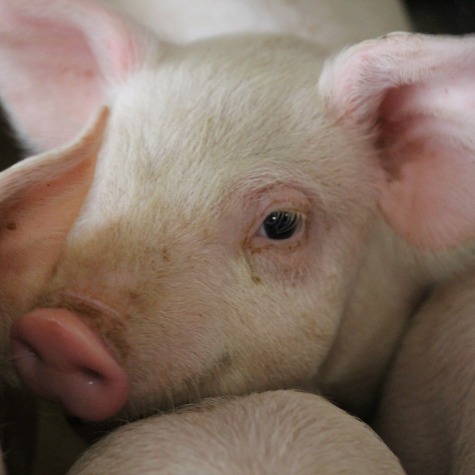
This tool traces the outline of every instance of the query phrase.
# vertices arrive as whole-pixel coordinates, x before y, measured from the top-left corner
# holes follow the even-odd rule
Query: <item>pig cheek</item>
[[[126,412],[134,414],[148,412],[150,407],[167,407],[197,398],[200,394],[193,394],[194,391],[206,391],[207,376],[226,351],[223,344],[225,340],[218,335],[217,325],[202,312],[185,315],[184,311],[182,315],[163,314],[152,320],[142,321],[140,326],[129,330],[129,340],[131,351],[126,362],[131,384],[131,396]]]
[[[262,302],[267,302],[265,310],[258,319],[255,311],[251,321],[255,322],[255,334],[260,334],[270,339],[270,343],[276,350],[269,360],[266,372],[273,373],[278,377],[297,377],[297,373],[304,379],[318,370],[319,364],[325,357],[336,333],[347,289],[347,284],[353,272],[349,269],[344,274],[333,256],[340,256],[343,263],[348,260],[337,251],[339,247],[345,248],[346,242],[342,244],[337,227],[320,220],[321,230],[308,229],[308,239],[304,239],[299,243],[289,243],[287,249],[282,246],[271,246],[247,249],[246,260],[249,272],[249,287],[248,296],[253,295],[255,309],[262,308]],[[330,239],[323,239],[322,232],[329,235]],[[240,304],[243,309],[246,305],[244,300]],[[252,307],[247,312],[252,315]]]

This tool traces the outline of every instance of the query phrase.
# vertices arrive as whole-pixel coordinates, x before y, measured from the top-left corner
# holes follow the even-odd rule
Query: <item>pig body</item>
[[[475,309],[474,277],[473,273],[461,276],[449,285],[438,288],[423,306],[413,320],[385,384],[376,426],[384,439],[400,458],[409,474],[469,474],[475,471],[474,449],[475,445],[475,418],[473,412],[475,369],[474,365]]]
[[[14,385],[21,381],[41,396],[61,401],[67,410],[84,419],[135,418],[205,397],[293,387],[320,390],[357,410],[369,404],[409,316],[428,287],[474,264],[472,206],[458,206],[473,201],[473,111],[468,105],[475,102],[473,40],[399,34],[359,44],[327,62],[328,48],[289,28],[288,16],[280,29],[208,37],[182,45],[166,43],[153,32],[100,5],[87,1],[0,1],[0,93],[19,132],[37,150],[53,148],[2,173],[0,191],[1,343],[4,359],[15,359],[17,371],[7,365],[3,377]],[[102,112],[78,138],[79,129],[103,105]],[[283,7],[281,2],[266,2],[269,12]]]
[[[155,416],[130,424],[118,430],[100,442],[77,462],[68,474],[73,475],[149,473],[175,475],[193,473],[199,475],[237,474],[274,475],[278,474],[299,475],[322,473],[327,475],[348,473],[361,474],[401,474],[405,473],[396,458],[370,428],[319,396],[289,391],[263,392],[232,399],[204,401],[195,407],[188,407],[175,414]]]

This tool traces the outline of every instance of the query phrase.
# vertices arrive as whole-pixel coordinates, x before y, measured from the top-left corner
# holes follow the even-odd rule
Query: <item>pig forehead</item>
[[[331,136],[335,131],[325,122],[317,89],[321,59],[314,47],[302,41],[270,37],[262,39],[247,38],[216,44],[212,41],[187,50],[177,49],[152,67],[144,68],[119,89],[114,104],[105,142],[99,162],[94,192],[116,203],[125,203],[137,209],[158,206],[173,213],[177,206],[208,210],[241,187],[250,191],[277,182],[313,182],[312,186],[319,183],[331,187],[333,182],[344,183],[345,177],[358,174],[351,167],[356,164],[333,146],[342,141]]]
[[[322,61],[314,46],[296,39],[264,36],[264,38],[238,37],[234,40],[204,42],[193,47],[172,49],[165,58],[158,60],[130,78],[129,82],[120,90],[115,106],[119,123],[128,124],[128,134],[141,140],[147,148],[152,159],[171,156],[176,160],[179,154],[183,161],[194,153],[206,151],[208,162],[214,158],[221,161],[227,158],[226,151],[231,152],[234,159],[238,150],[241,154],[254,153],[265,147],[280,146],[281,133],[292,130],[305,128],[318,114],[320,103],[317,86]]]
[[[102,176],[109,194],[114,190],[118,194],[117,199],[128,199],[131,203],[140,199],[142,205],[155,199],[161,202],[201,205],[221,201],[231,193],[248,194],[253,190],[266,187],[276,182],[295,182],[306,175],[310,158],[314,158],[316,170],[321,141],[314,132],[306,131],[304,127],[292,131],[288,121],[272,123],[273,118],[257,118],[256,122],[245,116],[242,122],[229,117],[219,117],[219,113],[208,109],[207,114],[195,113],[179,113],[165,120],[145,118],[142,122],[122,121],[117,116],[117,123],[111,125],[107,143],[100,158],[98,175]]]
[[[258,168],[275,169],[302,155],[312,142],[317,148],[321,142],[322,121],[320,101],[317,90],[319,67],[316,55],[307,51],[309,46],[305,45],[305,58],[299,61],[291,54],[279,59],[277,53],[251,59],[240,50],[234,59],[232,51],[225,50],[224,58],[186,56],[149,69],[134,76],[118,93],[109,129],[110,153],[116,163],[122,162],[125,167],[133,168],[128,173],[140,173],[147,168],[147,176],[156,182],[167,180],[167,173],[182,173],[188,177],[193,175],[189,172],[221,174],[230,177]],[[251,65],[242,65],[248,59]]]

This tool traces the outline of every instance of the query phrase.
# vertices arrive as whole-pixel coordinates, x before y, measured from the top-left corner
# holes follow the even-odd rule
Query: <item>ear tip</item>
[[[362,108],[369,109],[371,104],[375,107],[383,94],[378,95],[378,91],[394,86],[407,80],[413,82],[412,76],[417,76],[415,69],[414,59],[421,51],[421,43],[431,45],[435,38],[433,35],[400,31],[395,31],[379,37],[366,40],[348,47],[328,60],[322,72],[319,83],[319,89],[322,95],[339,110],[345,110],[345,116],[349,118],[354,117],[358,120],[358,113]],[[359,105],[351,108],[351,104]]]

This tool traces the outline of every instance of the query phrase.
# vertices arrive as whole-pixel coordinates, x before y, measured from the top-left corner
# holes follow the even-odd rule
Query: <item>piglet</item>
[[[287,17],[273,16],[281,31],[214,36],[182,45],[165,42],[158,35],[106,6],[87,0],[0,0],[0,94],[16,130],[35,150],[50,150],[0,174],[0,352],[6,363],[1,377],[15,385],[24,385],[42,397],[61,402],[67,411],[84,420],[100,421],[116,417],[131,419],[208,397],[284,388],[320,389],[337,401],[359,410],[370,403],[410,314],[429,286],[475,263],[473,240],[475,233],[475,145],[473,139],[475,91],[474,39],[398,34],[357,44],[328,61],[328,47],[299,36],[297,26],[290,35]],[[277,3],[267,1],[269,12],[277,11]]]
[[[384,439],[401,459],[408,473],[416,475],[470,474],[475,473],[475,412],[474,408],[475,394],[475,276],[473,272],[468,275],[463,275],[449,285],[440,287],[434,292],[415,317],[405,337],[385,386],[376,426]]]
[[[290,391],[274,391],[254,394],[237,398],[205,400],[198,405],[187,407],[174,414],[155,416],[125,426],[104,439],[86,453],[72,468],[68,475],[128,475],[132,473],[218,475],[224,474],[233,475],[306,475],[317,474],[334,475],[348,473],[362,475],[373,474],[400,475],[404,473],[397,459],[369,427],[342,411],[320,396]]]

